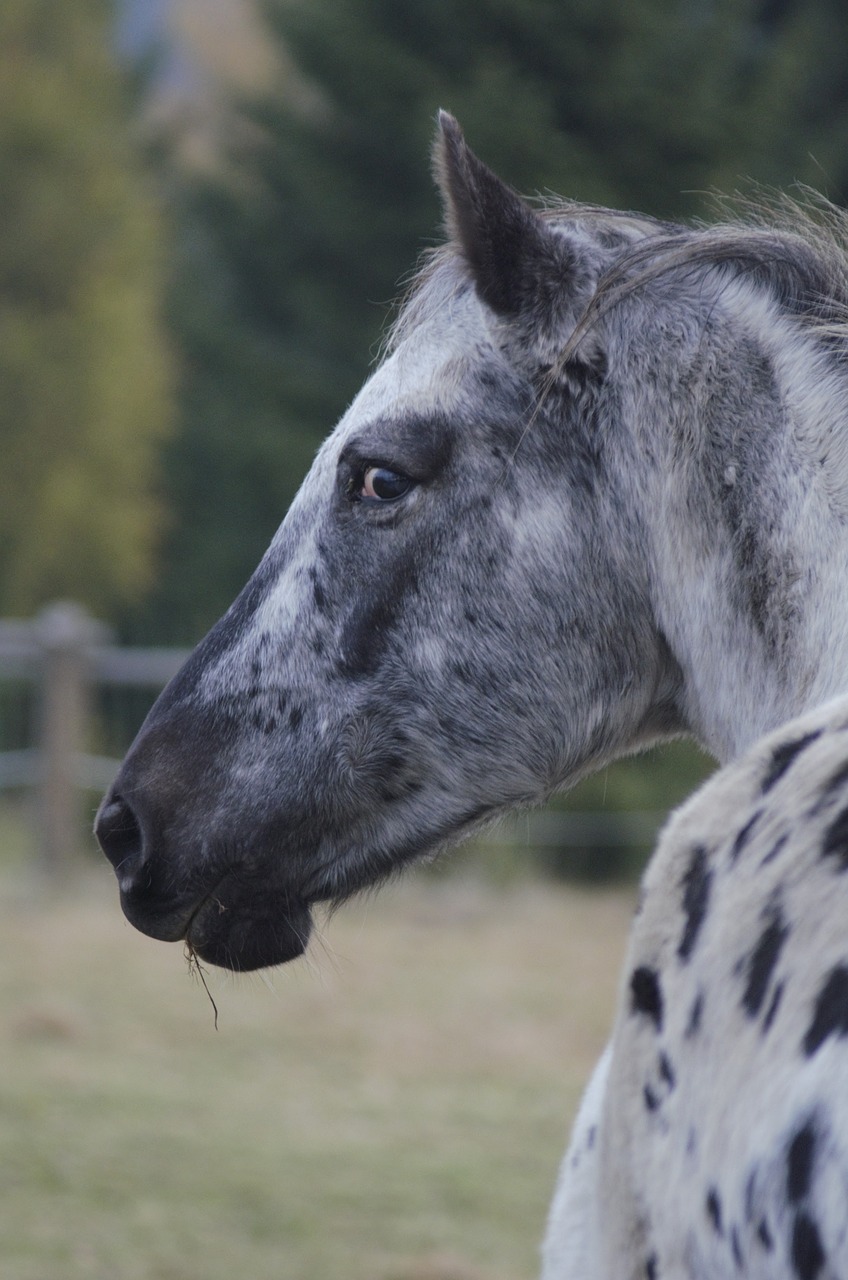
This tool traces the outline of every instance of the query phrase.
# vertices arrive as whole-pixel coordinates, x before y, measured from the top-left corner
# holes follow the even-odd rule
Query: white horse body
[[[832,1280],[848,1274],[848,942],[848,698],[841,697],[760,740],[743,758],[719,772],[672,818],[649,867],[627,957],[614,1034],[581,1107],[552,1208],[544,1254],[543,1280],[649,1280],[660,1277]]]
[[[608,1045],[595,1068],[575,1119],[571,1138],[560,1168],[554,1199],[551,1205],[543,1253],[542,1280],[561,1280],[565,1277],[581,1277],[585,1280],[603,1280],[604,1209],[598,1143],[613,1047]]]

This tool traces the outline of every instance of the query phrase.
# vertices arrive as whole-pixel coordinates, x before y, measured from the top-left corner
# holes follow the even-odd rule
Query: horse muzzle
[[[204,869],[182,884],[132,804],[115,792],[102,803],[95,824],[95,835],[106,857],[112,863],[119,883],[121,907],[127,919],[139,931],[160,941],[185,941],[193,954],[206,962],[237,972],[279,965],[304,953],[312,927],[309,903],[269,884],[267,876],[257,877],[235,862],[222,865],[198,859]]]

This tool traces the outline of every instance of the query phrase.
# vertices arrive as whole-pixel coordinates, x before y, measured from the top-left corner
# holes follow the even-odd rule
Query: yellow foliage
[[[247,91],[269,86],[278,68],[277,57],[263,25],[256,0],[178,0],[172,7],[172,25],[182,38],[202,69],[219,82],[230,83]]]
[[[54,596],[73,596],[101,614],[139,595],[148,583],[162,512],[155,494],[156,460],[171,417],[167,347],[159,314],[162,285],[159,220],[128,133],[126,104],[108,43],[108,12],[100,0],[76,0],[69,6],[35,0],[5,0],[0,19],[0,277],[0,612],[26,613]]]

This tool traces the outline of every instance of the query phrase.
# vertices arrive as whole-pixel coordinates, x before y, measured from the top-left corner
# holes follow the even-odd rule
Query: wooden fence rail
[[[38,688],[34,746],[0,753],[0,788],[29,787],[35,790],[39,853],[45,869],[56,877],[69,873],[77,857],[80,827],[79,796],[81,789],[106,790],[116,771],[119,761],[86,752],[93,689],[100,684],[160,689],[183,664],[190,650],[151,648],[122,648],[112,644],[108,628],[89,616],[77,603],[61,602],[48,606],[33,622],[0,621],[0,679],[30,681]]]

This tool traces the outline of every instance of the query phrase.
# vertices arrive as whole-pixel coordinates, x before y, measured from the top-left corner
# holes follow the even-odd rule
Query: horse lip
[[[192,941],[190,937],[193,925],[200,924],[201,919],[209,908],[216,904],[219,915],[223,916],[228,909],[216,896],[217,891],[226,876],[226,872],[216,883],[214,887],[200,900],[188,918],[183,936],[191,947]]]
[[[155,899],[145,901],[143,894],[121,887],[120,896],[121,906],[125,916],[133,926],[145,935],[160,941],[176,942],[187,938],[194,920],[214,896],[232,868],[226,868],[216,880],[212,888],[189,900],[175,905]]]
[[[302,954],[306,948],[311,930],[310,902],[301,895],[295,896],[281,888],[277,894],[256,893],[240,873],[241,868],[234,864],[223,869],[208,889],[176,901],[138,891],[121,893],[121,906],[128,921],[143,934],[160,941],[185,941],[193,954],[203,961],[232,970],[245,971],[281,964]]]
[[[160,905],[134,900],[133,894],[120,891],[120,904],[126,919],[140,932],[156,940],[170,942],[180,941],[185,937],[192,918],[198,908],[193,901],[190,907],[164,908]]]
[[[294,898],[286,894],[264,896],[259,900],[249,898],[245,901],[237,896],[231,904],[217,895],[221,881],[198,905],[189,919],[184,936],[190,951],[201,960],[233,971],[246,971],[275,966],[296,958],[305,952],[311,930],[310,904],[303,898]]]

